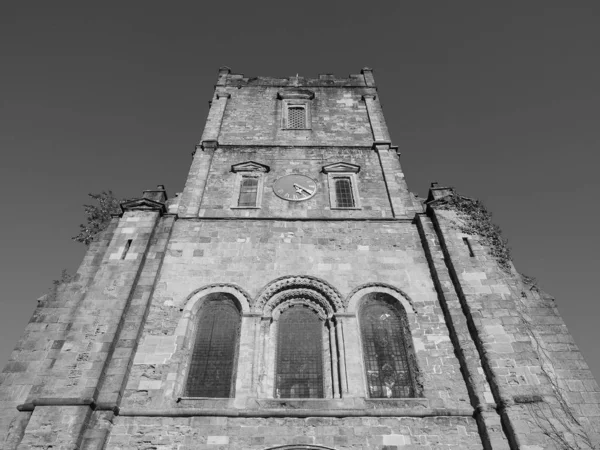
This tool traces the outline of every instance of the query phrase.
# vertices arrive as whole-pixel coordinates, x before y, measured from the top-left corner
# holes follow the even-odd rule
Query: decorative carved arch
[[[273,314],[275,318],[278,316],[277,311],[281,311],[289,307],[293,304],[304,304],[315,310],[321,319],[325,320],[333,315],[333,309],[327,299],[320,293],[310,289],[297,288],[295,289],[287,289],[276,294],[268,300],[263,310],[263,315],[269,315]],[[289,304],[290,306],[284,306]]]
[[[357,313],[360,307],[361,300],[368,294],[375,292],[385,293],[393,297],[398,300],[408,315],[409,314],[416,314],[413,303],[409,296],[402,290],[394,286],[384,283],[376,283],[374,282],[361,285],[354,289],[346,298],[345,304],[347,312],[353,313]]]
[[[343,311],[344,307],[342,297],[338,290],[325,281],[311,276],[302,275],[300,276],[287,276],[281,277],[271,282],[263,288],[256,298],[252,306],[253,311],[268,314],[279,304],[294,296],[311,299],[322,307],[330,314]]]
[[[292,295],[290,300],[286,301],[284,300],[280,303],[273,309],[272,313],[274,320],[277,320],[283,311],[294,306],[301,305],[305,306],[314,311],[322,321],[329,319],[328,318],[332,316],[324,309],[310,299],[302,298],[298,298],[298,296]]]
[[[197,289],[188,296],[183,309],[183,314],[176,328],[175,334],[182,336],[187,334],[191,321],[196,315],[202,306],[206,298],[211,294],[223,293],[230,294],[236,305],[242,314],[250,312],[250,297],[248,293],[241,288],[235,285],[226,283],[214,283]]]

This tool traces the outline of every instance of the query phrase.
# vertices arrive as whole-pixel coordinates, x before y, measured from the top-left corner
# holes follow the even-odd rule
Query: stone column
[[[260,326],[260,314],[256,313],[245,313],[242,317],[240,336],[236,381],[235,398],[235,404],[240,407],[244,406],[247,398],[254,396],[256,379],[257,375],[256,367],[258,363],[259,349],[258,333]]]
[[[262,316],[260,323],[260,338],[259,343],[260,355],[260,359],[258,367],[257,386],[257,397],[268,398],[273,398],[273,374],[270,363],[274,356],[270,354],[272,349],[270,345],[273,325],[271,316]]]
[[[333,398],[340,398],[340,392],[338,355],[336,343],[335,326],[333,319],[329,319],[327,322],[327,327],[329,331],[329,341],[331,360],[331,369],[333,380]]]
[[[333,390],[336,389],[334,378],[337,378],[337,369],[335,369],[331,363],[334,354],[331,349],[329,321],[326,320],[322,322],[322,354],[323,356],[322,361],[323,365],[322,369],[323,377],[323,390],[324,398],[334,398]]]
[[[357,352],[350,353],[342,352],[341,357],[345,366],[345,370],[341,370],[342,384],[342,397],[346,392],[348,397],[366,397],[365,387],[364,372],[362,357],[362,352]],[[343,327],[338,326],[337,334],[338,336],[338,343],[342,342],[341,348],[359,349],[361,346],[358,323],[356,315],[337,313],[336,318]]]

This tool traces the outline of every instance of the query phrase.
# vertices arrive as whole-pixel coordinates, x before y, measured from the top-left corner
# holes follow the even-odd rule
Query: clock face
[[[287,175],[280,178],[274,183],[273,188],[276,195],[285,200],[292,201],[301,201],[310,199],[315,195],[317,188],[317,183],[312,179],[306,176],[297,174],[290,174],[292,175]]]

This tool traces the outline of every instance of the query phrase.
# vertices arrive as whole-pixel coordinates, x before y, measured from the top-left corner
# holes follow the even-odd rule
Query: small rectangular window
[[[343,208],[351,208],[355,206],[353,194],[351,181],[349,177],[339,177],[341,178],[336,178],[334,182],[335,186],[335,193],[336,207]]]
[[[304,106],[289,106],[287,113],[287,128],[294,129],[306,129],[306,110]]]
[[[131,246],[132,242],[131,238],[130,240],[127,240],[122,253],[121,258],[123,260],[125,259],[128,252]]]
[[[240,192],[238,202],[238,206],[245,207],[255,207],[257,202],[258,184],[258,179],[254,177],[242,177],[240,188]]]
[[[463,237],[463,241],[466,246],[467,246],[469,253],[470,257],[474,257],[475,255],[474,253],[469,239],[465,237]]]

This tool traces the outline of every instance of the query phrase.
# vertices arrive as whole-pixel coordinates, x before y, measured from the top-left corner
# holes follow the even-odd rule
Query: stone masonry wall
[[[189,220],[176,222],[161,272],[122,404],[124,408],[175,408],[177,398],[183,394],[177,389],[183,382],[185,364],[189,356],[185,342],[191,337],[177,334],[176,330],[183,318],[183,311],[190,296],[200,288],[212,284],[229,283],[238,286],[253,298],[271,281],[286,275],[310,275],[328,282],[345,297],[358,287],[370,283],[393,286],[405,293],[412,303],[415,312],[409,316],[411,331],[423,385],[424,407],[442,409],[470,409],[469,397],[448,334],[416,228],[409,223],[363,222],[264,221],[244,220],[226,221]],[[349,364],[362,365],[361,350],[355,347],[347,347]],[[359,370],[348,382],[364,394],[364,378]],[[348,318],[344,330],[350,333],[357,333],[355,318]],[[238,374],[252,371],[254,367],[239,367]]]
[[[325,148],[236,148],[219,148],[213,156],[211,168],[200,208],[200,217],[266,217],[321,218],[328,217],[340,218],[361,217],[391,217],[391,210],[377,153],[371,149]],[[357,177],[357,186],[361,206],[360,210],[331,210],[327,173],[322,173],[322,166],[339,162],[351,163],[361,167]],[[236,175],[231,169],[232,165],[249,161],[254,161],[270,167],[270,172],[265,174],[263,180],[263,194],[260,209],[232,209],[237,203],[235,184],[237,180]],[[291,173],[299,173],[314,179],[317,184],[317,192],[313,198],[300,202],[288,202],[276,196],[272,187],[274,182],[281,177]]]
[[[198,417],[187,418],[175,417],[117,417],[105,450],[128,450],[159,449],[196,450],[263,449],[293,444],[306,444],[319,445],[337,449],[373,449],[394,450],[398,449],[435,450],[481,450],[482,446],[473,419],[467,417],[391,418],[364,417],[348,418],[315,417],[311,418],[256,418]]]
[[[334,89],[322,87],[308,87],[315,95],[314,99],[309,100],[311,121],[310,129],[302,130],[291,130],[282,128],[282,101],[277,99],[278,92],[286,89],[281,87],[254,86],[240,88],[219,88],[217,92],[226,92],[231,95],[227,103],[218,139],[220,145],[302,145],[309,146],[319,145],[372,146],[373,136],[365,103],[361,98],[364,94],[377,92],[372,88],[344,88]]]
[[[599,441],[600,395],[597,384],[567,330],[552,300],[522,283],[517,273],[503,271],[490,253],[490,248],[476,236],[464,234],[461,230],[464,218],[453,211],[433,207],[432,216],[441,238],[451,274],[464,310],[470,323],[471,334],[481,356],[484,370],[508,436],[514,446],[531,449],[595,448]],[[474,256],[470,256],[463,238],[469,239]]]
[[[58,287],[56,294],[48,295],[41,298],[36,309],[15,348],[7,364],[0,375],[0,449],[4,442],[19,442],[14,437],[15,433],[22,434],[20,423],[22,418],[31,414],[31,412],[18,412],[16,406],[27,402],[32,389],[44,381],[43,373],[52,363],[53,355],[60,351],[59,344],[64,338],[71,325],[70,313],[80,302],[88,285],[93,279],[100,266],[104,254],[113,236],[117,223],[116,219],[89,248],[72,282]]]
[[[165,208],[165,190],[145,191],[144,198],[126,203],[125,212],[92,244],[74,280],[42,299],[0,378],[0,450],[262,449],[291,445],[341,449],[492,449],[497,450],[594,449],[600,441],[600,390],[559,315],[553,299],[533,286],[524,284],[516,271],[503,271],[480,238],[462,233],[463,217],[430,201],[427,208],[408,191],[396,148],[392,146],[370,68],[344,79],[322,74],[315,78],[248,78],[221,67],[206,126],[196,150],[183,194]],[[315,299],[322,323],[324,398],[283,399],[274,390],[274,355],[278,313],[268,300],[289,293],[281,303]],[[186,398],[185,387],[196,323],[208,295],[225,296],[237,304],[242,318],[232,398]],[[373,294],[404,310],[407,330],[406,350],[416,393],[412,398],[369,398],[359,322],[362,301]],[[355,178],[361,206],[353,211],[331,209],[328,180],[321,167],[338,161],[361,166]],[[270,167],[262,175],[262,200],[257,208],[237,208],[236,185],[240,182],[231,165],[252,161]],[[307,175],[317,182],[317,195],[304,202],[287,202],[275,196],[271,187],[277,179],[292,172]],[[283,97],[304,99],[310,111],[309,129],[289,130],[283,125]],[[453,190],[435,187],[438,197]]]

